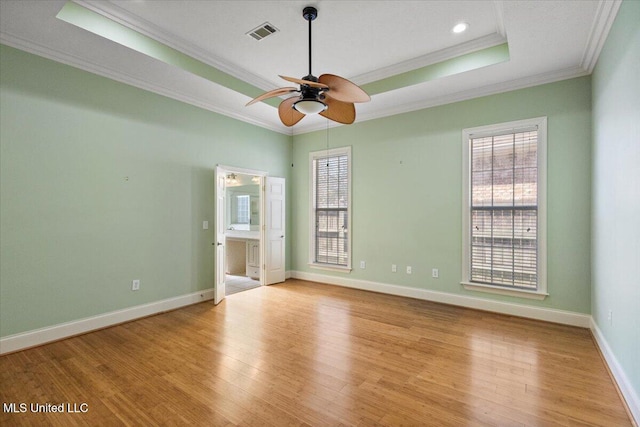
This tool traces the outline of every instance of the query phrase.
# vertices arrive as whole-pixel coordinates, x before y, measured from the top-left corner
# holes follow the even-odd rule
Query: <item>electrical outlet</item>
[[[391,270],[393,273],[397,272],[397,266],[396,264],[392,264],[391,269]]]
[[[434,278],[438,278],[439,276],[439,270],[437,268],[433,268],[432,271],[432,277]]]
[[[609,310],[608,313],[607,319],[610,325],[611,323],[612,325],[612,310]]]
[[[140,286],[140,280],[133,280],[132,283],[132,291],[136,291],[139,290]]]
[[[366,267],[366,262],[364,261],[360,261],[360,267],[361,269],[365,269]]]
[[[406,269],[406,273],[408,274],[412,274],[412,268],[411,266],[407,266]]]

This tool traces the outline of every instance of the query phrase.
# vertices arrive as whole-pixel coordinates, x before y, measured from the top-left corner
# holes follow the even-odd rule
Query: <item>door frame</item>
[[[265,201],[264,188],[266,179],[268,172],[226,165],[216,164],[216,178],[220,173],[225,175],[232,173],[247,175],[260,176],[259,186],[260,202],[259,200],[260,210],[259,217],[260,219],[259,238],[260,270],[260,285],[264,287],[265,279],[265,270],[261,267],[264,263],[264,255],[265,229],[264,225],[265,217]],[[224,223],[227,210],[226,201],[226,196],[224,199],[225,206],[220,210],[216,205],[215,214],[216,234],[215,238],[217,243],[218,239],[217,233],[218,227],[218,220]],[[216,261],[214,277],[218,277],[218,269],[221,268],[224,270],[225,264],[221,266]],[[223,216],[219,219],[219,212]],[[213,285],[217,287],[217,282]],[[224,243],[226,246],[226,237]],[[217,201],[217,195],[215,199]],[[217,192],[217,184],[216,189]]]

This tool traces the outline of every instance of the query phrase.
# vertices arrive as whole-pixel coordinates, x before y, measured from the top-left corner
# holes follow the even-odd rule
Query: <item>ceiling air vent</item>
[[[266,21],[265,23],[250,31],[246,33],[246,34],[259,41],[279,31],[276,27]]]

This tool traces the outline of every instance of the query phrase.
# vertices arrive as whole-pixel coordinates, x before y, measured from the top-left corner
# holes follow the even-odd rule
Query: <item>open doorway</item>
[[[261,176],[249,173],[243,173],[235,171],[227,171],[225,178],[225,202],[224,217],[225,239],[225,296],[255,288],[262,285],[260,274],[261,256],[261,227],[262,207],[261,194]]]
[[[267,285],[284,282],[286,277],[285,265],[286,253],[285,179],[280,177],[270,177],[263,172],[218,165],[216,169],[216,218],[215,284],[214,303],[218,304],[227,296],[226,287],[227,276],[235,276],[246,282],[247,278],[257,281],[241,284],[242,288],[252,284]],[[227,245],[230,250],[241,254],[239,259],[227,258]],[[244,266],[244,274],[234,274],[235,271],[241,271]],[[257,186],[258,192],[257,198],[254,191]],[[228,277],[232,282],[235,277]]]

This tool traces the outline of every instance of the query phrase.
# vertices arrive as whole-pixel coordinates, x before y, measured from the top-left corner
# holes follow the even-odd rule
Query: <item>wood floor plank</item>
[[[231,295],[218,306],[206,302],[50,344],[0,357],[0,399],[5,403],[47,404],[88,404],[88,413],[48,412],[0,413],[0,425],[122,426],[154,425],[277,426],[397,426],[402,425],[477,426],[627,426],[632,425],[588,330],[404,298],[290,279],[284,284],[262,287]]]

